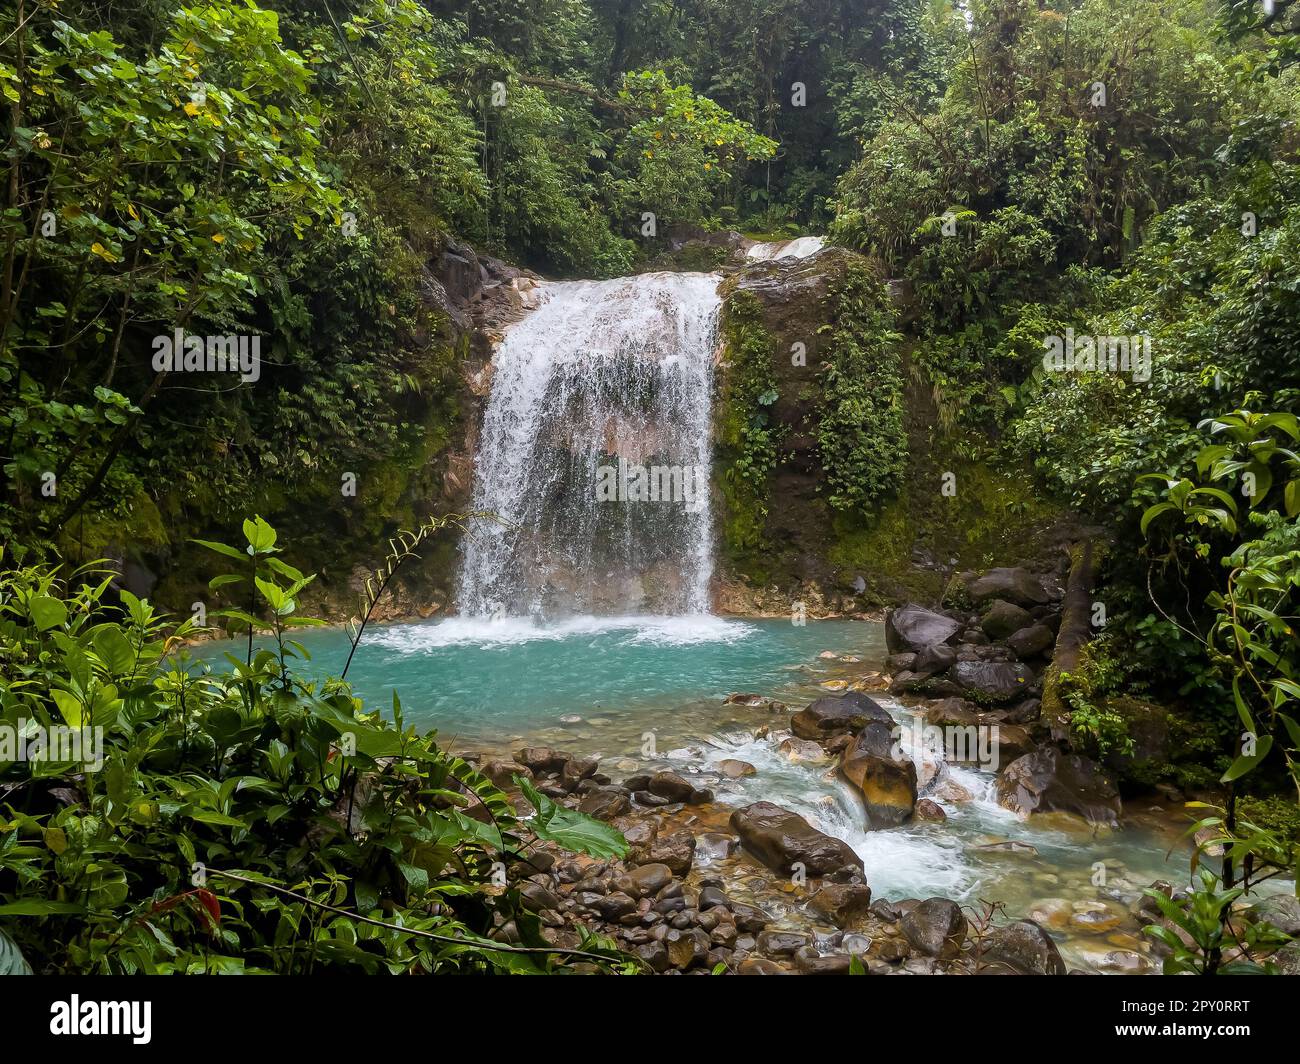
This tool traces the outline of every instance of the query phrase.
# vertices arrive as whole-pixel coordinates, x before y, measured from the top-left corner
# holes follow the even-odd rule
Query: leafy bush
[[[297,613],[297,598],[311,579],[281,559],[274,529],[259,518],[244,523],[246,545],[208,544],[237,565],[213,581],[214,589],[236,588],[249,605],[220,611],[233,630],[248,634],[248,650],[219,672],[193,661],[184,646],[200,632],[191,618],[171,627],[150,604],[122,591],[120,607],[111,605],[110,572],[86,566],[67,577],[0,556],[0,725],[9,744],[0,748],[0,967],[55,973],[537,972],[574,958],[612,972],[632,970],[609,942],[592,937],[574,951],[550,947],[511,883],[529,868],[526,850],[535,838],[605,857],[625,853],[623,838],[610,827],[527,790],[536,816],[521,819],[507,797],[469,764],[406,724],[395,693],[390,721],[364,708],[341,678],[305,679],[308,654],[292,633],[316,622]],[[95,771],[85,761],[17,759],[16,737],[54,734],[57,726],[103,742]],[[271,636],[272,649],[254,650],[254,633]]]

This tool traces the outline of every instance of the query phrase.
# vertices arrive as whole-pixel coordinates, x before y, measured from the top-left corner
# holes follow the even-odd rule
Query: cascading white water
[[[708,612],[712,549],[708,493],[712,375],[720,305],[715,274],[653,273],[607,281],[550,282],[540,285],[541,305],[508,330],[495,355],[492,382],[476,459],[473,508],[501,519],[477,522],[465,540],[459,600],[462,615],[475,617],[642,613],[675,614]]]
[[[806,236],[782,241],[762,242],[752,245],[747,252],[747,258],[752,261],[765,261],[776,259],[809,257],[821,251],[825,245],[825,238],[818,236]]]

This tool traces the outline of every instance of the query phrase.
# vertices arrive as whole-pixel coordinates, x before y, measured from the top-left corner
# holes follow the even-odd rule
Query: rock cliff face
[[[717,386],[715,474],[721,561],[717,607],[729,612],[783,614],[802,602],[808,615],[857,612],[910,600],[937,604],[952,573],[987,566],[992,559],[1019,564],[1053,559],[1076,534],[1060,513],[1029,493],[1029,476],[995,461],[970,456],[993,453],[992,441],[966,439],[943,428],[931,386],[913,367],[909,355],[910,298],[905,284],[885,280],[869,260],[841,249],[827,248],[808,257],[741,261],[736,255],[725,264],[723,343]],[[824,421],[829,383],[844,330],[852,342],[870,346],[843,294],[847,275],[872,277],[889,304],[876,318],[891,339],[875,347],[867,395],[896,389],[905,454],[870,505],[836,509]],[[771,465],[758,490],[738,491],[736,484],[752,486],[755,478],[731,442],[736,426],[756,417],[774,443]],[[856,445],[868,456],[890,444],[878,406]],[[764,391],[736,386],[746,377],[762,380]]]

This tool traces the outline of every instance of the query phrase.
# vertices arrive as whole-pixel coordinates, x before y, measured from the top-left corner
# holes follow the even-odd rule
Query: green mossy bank
[[[715,476],[722,577],[721,606],[736,612],[786,612],[796,600],[824,612],[853,612],[912,599],[937,603],[952,571],[998,565],[1054,562],[1074,530],[1068,513],[1032,490],[1031,471],[1001,455],[997,440],[943,421],[926,375],[915,357],[905,292],[866,257],[833,247],[807,259],[770,261],[747,266],[724,281],[723,352],[717,384]]]

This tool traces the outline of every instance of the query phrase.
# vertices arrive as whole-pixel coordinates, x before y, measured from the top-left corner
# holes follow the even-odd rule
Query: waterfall
[[[705,613],[708,609],[712,556],[709,497],[711,387],[720,303],[717,274],[653,273],[607,281],[547,282],[540,285],[540,305],[507,331],[494,356],[490,391],[476,457],[472,508],[500,519],[476,521],[463,543],[464,558],[458,600],[462,615],[479,617]]]

